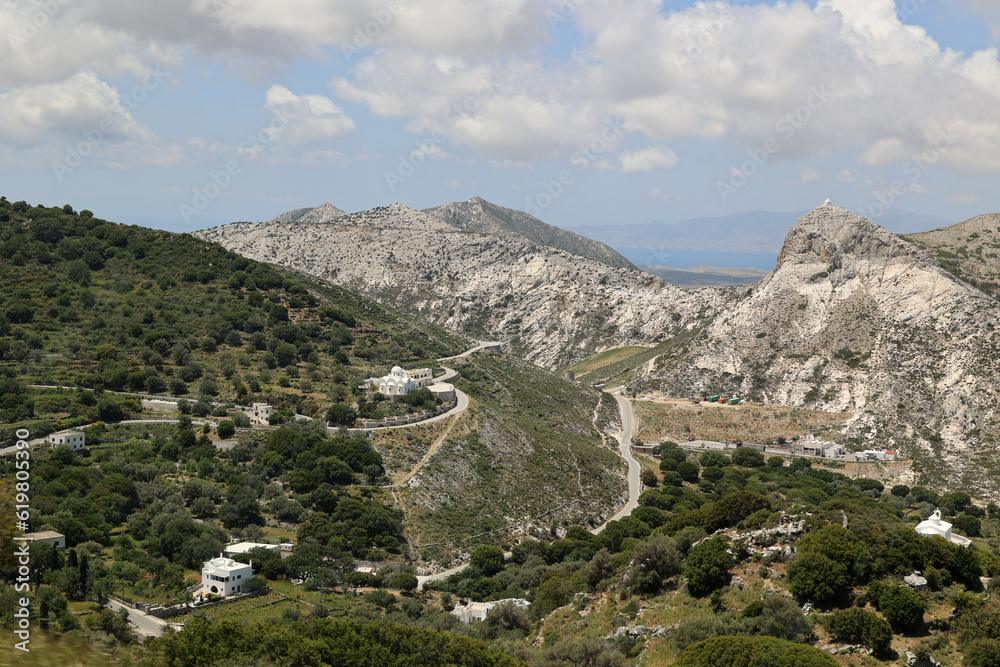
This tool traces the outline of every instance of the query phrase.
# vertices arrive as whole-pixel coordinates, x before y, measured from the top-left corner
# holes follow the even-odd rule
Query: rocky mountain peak
[[[424,213],[454,228],[467,232],[521,240],[558,249],[617,268],[636,269],[634,265],[615,251],[604,244],[543,222],[528,213],[506,208],[476,196],[462,202],[455,202],[423,210]]]
[[[269,222],[276,223],[298,223],[307,224],[311,223],[318,224],[331,222],[344,216],[345,212],[327,202],[319,206],[311,208],[302,208],[289,211],[274,218]]]
[[[780,252],[775,271],[777,273],[797,267],[797,271],[811,271],[815,279],[825,278],[839,271],[847,271],[851,277],[874,266],[884,267],[889,264],[919,265],[923,268],[936,269],[934,264],[916,248],[877,224],[842,207],[826,205],[815,208],[790,229]]]

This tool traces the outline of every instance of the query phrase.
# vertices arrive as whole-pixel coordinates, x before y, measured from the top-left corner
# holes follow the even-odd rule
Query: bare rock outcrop
[[[950,274],[922,250],[873,223],[842,208],[823,205],[806,215],[789,231],[774,272],[719,314],[680,360],[662,360],[650,379],[636,380],[635,385],[664,387],[673,393],[707,390],[773,403],[855,413],[848,432],[860,444],[901,449],[919,459],[918,469],[949,486],[980,481],[996,485],[995,477],[973,461],[972,454],[990,445],[996,435],[1000,303]]]
[[[568,365],[604,348],[654,342],[683,331],[703,326],[725,301],[727,292],[713,289],[683,290],[637,269],[608,247],[542,223],[533,217],[476,199],[420,212],[398,204],[309,223],[309,213],[262,223],[236,223],[194,233],[245,256],[302,270],[443,326],[485,338],[506,340],[527,358],[547,368]]]

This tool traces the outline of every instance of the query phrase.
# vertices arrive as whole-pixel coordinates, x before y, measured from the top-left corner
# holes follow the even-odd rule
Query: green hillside
[[[350,402],[358,380],[395,364],[415,363],[460,351],[468,341],[440,328],[414,322],[353,293],[294,272],[247,259],[190,236],[108,222],[70,207],[48,208],[0,199],[0,328],[0,373],[10,382],[75,385],[93,389],[183,396],[190,399],[245,404],[261,399],[289,412],[318,416],[334,403]],[[110,416],[69,396],[34,401],[29,394],[9,386],[0,420],[9,424],[30,421],[37,413],[60,414],[67,424]],[[387,406],[366,406],[370,411],[391,409]]]

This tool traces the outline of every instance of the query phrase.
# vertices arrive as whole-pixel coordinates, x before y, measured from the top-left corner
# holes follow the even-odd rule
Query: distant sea
[[[634,264],[652,266],[667,266],[675,268],[688,269],[700,266],[708,266],[724,268],[754,268],[766,271],[773,270],[777,261],[778,253],[765,253],[722,251],[612,247],[616,251]]]

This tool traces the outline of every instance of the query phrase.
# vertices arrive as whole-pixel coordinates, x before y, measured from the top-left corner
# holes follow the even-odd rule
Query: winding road
[[[625,397],[615,395],[614,397],[618,403],[622,421],[622,431],[619,437],[619,447],[621,456],[628,462],[628,480],[629,494],[627,502],[622,509],[611,517],[608,522],[618,520],[630,514],[637,506],[641,488],[641,482],[640,478],[641,466],[637,460],[631,455],[630,446],[634,431],[634,420],[631,402]],[[600,533],[606,527],[607,522],[590,531],[595,535]]]

